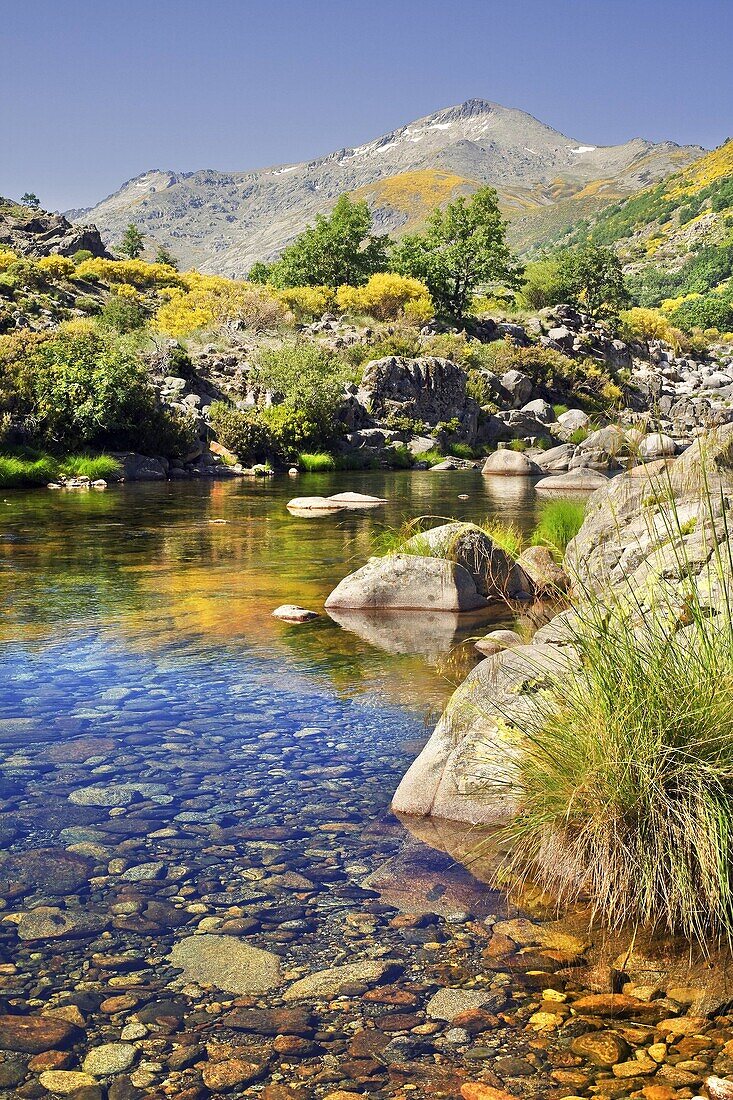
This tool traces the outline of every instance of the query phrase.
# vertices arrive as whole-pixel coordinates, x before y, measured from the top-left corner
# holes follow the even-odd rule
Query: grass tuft
[[[298,464],[307,472],[322,472],[331,471],[336,469],[336,463],[334,457],[327,453],[301,453],[298,457]]]
[[[560,499],[546,501],[542,506],[538,522],[531,539],[533,544],[547,546],[559,557],[563,556],[569,543],[579,531],[584,519],[586,507],[584,502]]]
[[[9,489],[29,487],[44,485],[58,477],[58,466],[55,460],[49,456],[42,456],[26,457],[10,455],[0,455],[0,489]]]
[[[117,480],[123,475],[123,464],[117,459],[107,454],[93,455],[83,453],[65,457],[59,464],[60,470],[64,475],[72,477],[88,477],[91,481],[100,480]]]

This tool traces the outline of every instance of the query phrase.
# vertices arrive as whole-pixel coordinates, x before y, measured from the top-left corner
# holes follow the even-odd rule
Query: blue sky
[[[476,96],[523,109],[579,141],[607,145],[638,136],[714,146],[733,133],[733,11],[728,0],[503,0],[229,0],[1,0],[3,90],[0,117],[0,194],[16,198],[25,190],[35,191],[50,210],[92,204],[147,168],[241,170],[314,157],[362,141],[445,106]]]

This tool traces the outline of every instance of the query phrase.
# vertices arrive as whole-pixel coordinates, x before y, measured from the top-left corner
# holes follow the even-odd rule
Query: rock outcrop
[[[18,254],[34,259],[50,255],[73,256],[77,251],[85,250],[98,257],[110,256],[95,225],[72,224],[65,216],[13,205],[0,198],[0,247],[10,249]]]
[[[412,359],[394,356],[368,362],[365,368],[357,398],[376,419],[402,417],[432,426],[455,420],[459,421],[461,434],[470,442],[475,438],[478,422],[479,406],[466,392],[466,373],[452,360],[429,356]]]

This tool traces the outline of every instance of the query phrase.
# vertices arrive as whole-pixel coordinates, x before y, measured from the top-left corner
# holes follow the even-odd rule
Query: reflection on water
[[[345,573],[364,563],[385,526],[395,526],[420,514],[476,520],[493,513],[526,529],[531,526],[534,505],[531,486],[516,479],[483,478],[478,474],[372,473],[329,474],[265,481],[131,486],[102,493],[41,493],[9,495],[0,514],[0,583],[4,597],[0,639],[49,642],[62,630],[65,636],[92,629],[110,632],[117,642],[134,651],[149,651],[193,639],[261,652],[328,680],[341,692],[387,692],[394,703],[438,706],[449,687],[436,666],[455,642],[483,631],[481,626],[509,623],[512,614],[500,604],[482,619],[421,624],[415,616],[377,623],[350,618],[343,629],[326,616],[308,627],[284,624],[270,618],[279,603],[296,602],[320,611],[326,595]],[[292,494],[327,494],[348,488],[389,498],[384,508],[315,517],[293,517],[284,506]]]

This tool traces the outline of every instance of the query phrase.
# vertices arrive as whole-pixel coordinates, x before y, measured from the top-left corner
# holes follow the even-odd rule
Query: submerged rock
[[[317,972],[297,981],[287,989],[283,995],[283,1000],[289,1001],[312,998],[332,998],[354,985],[374,985],[386,979],[388,975],[394,971],[395,963],[388,960],[364,960],[331,968]]]
[[[346,505],[330,498],[318,496],[313,496],[309,497],[300,497],[291,499],[287,504],[288,511],[297,512],[319,512],[323,513],[330,512],[335,512],[343,509]]]
[[[7,1015],[0,1015],[0,1050],[37,1054],[51,1050],[63,1049],[77,1040],[82,1034],[78,1027],[64,1020],[41,1015],[35,1016]]]
[[[279,985],[281,981],[279,957],[271,952],[250,946],[236,937],[203,934],[190,936],[175,944],[169,958],[172,965],[183,970],[183,975],[186,980],[213,986],[224,991],[239,994],[263,993]]]

